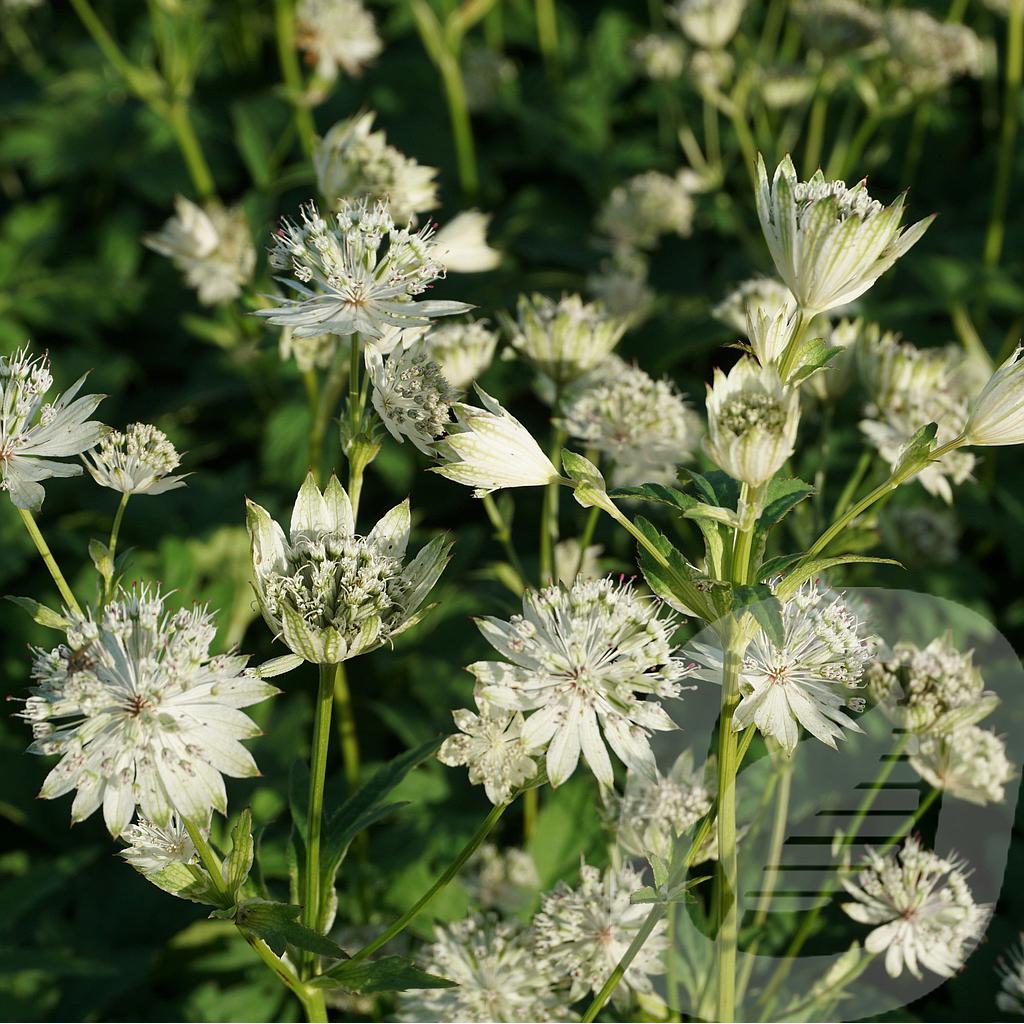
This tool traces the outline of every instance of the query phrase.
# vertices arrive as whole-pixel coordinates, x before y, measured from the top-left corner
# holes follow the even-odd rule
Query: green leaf
[[[303,908],[293,905],[255,899],[246,901],[237,908],[234,920],[239,927],[262,938],[279,954],[289,945],[317,954],[343,960],[349,956],[341,947],[325,936],[305,926],[297,921]]]
[[[706,474],[701,474],[691,469],[681,469],[680,476],[684,474],[691,480],[707,502],[721,507],[735,509],[739,499],[739,484],[726,474],[718,470],[712,471]]]
[[[264,121],[245,103],[235,103],[232,108],[232,117],[237,148],[255,185],[259,188],[265,188],[271,183],[273,176],[271,143],[264,130]]]
[[[757,522],[756,531],[758,535],[766,535],[769,530],[780,522],[792,509],[815,492],[815,488],[803,481],[796,478],[788,479],[773,479],[768,486],[762,512]]]
[[[784,629],[781,604],[769,586],[764,583],[733,587],[733,611],[745,610],[749,612],[776,645],[780,647],[784,644]]]
[[[447,979],[422,971],[406,958],[399,956],[388,956],[376,960],[359,962],[343,961],[312,980],[310,984],[319,988],[341,988],[349,992],[365,994],[389,991],[402,991],[412,989],[433,989],[455,987],[455,983]]]
[[[652,543],[669,564],[671,571],[661,564],[642,546],[638,546],[638,562],[645,579],[655,594],[676,610],[688,615],[696,614],[703,618],[709,618],[700,611],[706,604],[693,586],[688,592],[680,587],[679,580],[690,581],[694,572],[683,556],[665,536],[643,517],[637,516],[634,524]]]
[[[926,466],[933,447],[937,431],[937,424],[933,422],[920,428],[907,443],[904,447],[897,464],[892,473],[893,478],[907,478]]]
[[[886,564],[902,567],[901,563],[893,559],[850,554],[816,558],[800,565],[783,578],[776,590],[776,594],[781,601],[788,600],[805,581],[830,568],[841,565],[855,563]]]
[[[820,339],[811,339],[803,344],[795,360],[795,368],[788,379],[788,385],[793,386],[804,380],[823,367],[844,350],[837,346],[830,346]]]
[[[6,595],[6,599],[27,611],[36,623],[48,628],[66,630],[69,624],[63,616],[44,605],[30,598]]]
[[[622,498],[648,501],[662,504],[682,513],[701,504],[698,500],[674,487],[655,483],[648,483],[641,485],[617,488],[610,492],[612,498]]]
[[[574,484],[574,497],[581,506],[589,508],[606,500],[606,484],[603,476],[595,465],[583,456],[564,448],[561,456],[563,468]]]
[[[224,863],[224,879],[229,893],[235,899],[247,879],[253,863],[254,855],[254,844],[252,834],[252,817],[250,809],[245,809],[240,815],[231,833],[232,848]]]
[[[94,538],[89,541],[88,548],[89,555],[98,573],[105,582],[109,582],[113,575],[114,565],[106,544]]]

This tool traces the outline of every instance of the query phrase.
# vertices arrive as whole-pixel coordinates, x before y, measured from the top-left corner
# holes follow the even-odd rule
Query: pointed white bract
[[[490,617],[477,621],[482,634],[507,661],[480,661],[469,666],[481,698],[509,711],[531,712],[521,732],[528,751],[546,751],[546,768],[552,787],[562,785],[576,770],[581,755],[602,786],[613,786],[614,778],[608,746],[627,767],[655,778],[656,766],[649,739],[651,732],[676,729],[660,700],[679,697],[686,665],[675,657],[671,639],[675,626],[673,618],[659,616],[656,601],[639,596],[629,583],[579,579],[570,587],[555,586],[523,595],[523,614],[506,621]]]
[[[84,375],[70,388],[50,402],[45,399],[53,384],[48,358],[44,355],[32,358],[26,346],[7,357],[0,357],[0,490],[7,491],[15,507],[35,511],[41,507],[45,494],[41,481],[51,478],[76,476],[82,473],[81,465],[57,460],[79,455],[96,445],[108,430],[101,422],[89,419],[105,395],[90,395],[76,398],[86,379]]]
[[[216,630],[206,608],[170,611],[162,594],[143,586],[129,592],[121,591],[95,617],[66,611],[67,642],[50,651],[36,649],[32,671],[35,684],[20,716],[31,723],[35,739],[29,751],[62,758],[46,778],[39,796],[50,800],[76,789],[71,820],[80,822],[101,807],[108,829],[115,837],[123,832],[137,809],[158,828],[168,828],[174,813],[204,825],[213,811],[226,812],[226,796],[222,776],[247,777],[259,774],[253,758],[240,741],[259,735],[260,729],[240,710],[279,692],[246,670],[247,656],[209,654]]]
[[[340,70],[352,77],[358,76],[382,51],[382,43],[376,29],[374,17],[359,0],[300,0],[295,10],[296,42],[310,63],[315,65],[316,76],[329,82],[336,78]]]
[[[498,341],[497,335],[484,320],[466,321],[450,321],[433,328],[425,335],[424,340],[430,357],[438,363],[446,380],[457,389],[468,387],[491,365]]]
[[[1007,360],[998,368],[972,403],[963,431],[967,444],[977,446],[994,446],[1019,444],[1024,443],[1024,362],[1021,358],[1022,347],[1018,346]]]
[[[197,860],[197,853],[192,840],[177,814],[172,814],[168,823],[162,827],[142,817],[122,831],[120,838],[128,844],[120,853],[127,863],[145,876],[155,875],[174,864],[190,864]]]
[[[427,327],[435,317],[465,313],[471,308],[467,303],[447,300],[425,300],[417,298],[436,280],[444,277],[446,271],[429,225],[417,231],[397,227],[385,203],[364,200],[341,203],[338,212],[325,220],[312,202],[302,207],[300,224],[284,220],[268,256],[271,268],[292,276],[277,278],[297,296],[280,300],[276,306],[254,312],[274,324],[291,328],[297,338],[328,333],[348,336],[357,332],[369,340],[380,339],[391,328]]]
[[[469,209],[460,213],[438,230],[434,240],[439,256],[449,271],[459,273],[474,273],[492,270],[501,263],[501,253],[487,243],[487,232],[492,215]]]
[[[434,455],[432,443],[444,433],[450,421],[450,410],[454,394],[439,365],[431,358],[422,340],[406,350],[400,346],[385,358],[372,343],[366,345],[364,352],[365,363],[372,385],[371,401],[388,431],[400,443],[407,437],[423,454]]]
[[[184,486],[185,475],[170,475],[180,464],[180,457],[174,446],[163,432],[151,424],[134,423],[128,426],[125,432],[113,430],[104,437],[98,446],[82,456],[90,475],[98,484],[124,494],[159,494]]]
[[[796,301],[791,292],[783,283],[771,277],[757,276],[740,283],[710,311],[714,318],[740,332],[746,332],[750,321],[759,312],[773,321],[780,313],[791,313],[797,310]]]
[[[187,284],[196,291],[201,305],[212,306],[227,303],[239,296],[243,288],[252,278],[256,262],[256,254],[249,225],[244,210],[239,206],[226,208],[215,200],[202,207],[179,195],[175,201],[175,215],[167,221],[161,230],[143,237],[144,244],[154,251],[168,258],[184,277]]]
[[[998,972],[1000,980],[1000,991],[996,996],[996,1005],[1003,1013],[1024,1016],[1024,934],[1022,934],[1015,945],[998,962]]]
[[[692,43],[707,50],[720,50],[728,44],[738,29],[747,0],[678,0],[667,8],[667,14],[678,24],[680,29]]]
[[[556,978],[568,978],[571,984],[570,1002],[598,992],[615,969],[650,913],[649,906],[630,903],[630,896],[643,886],[643,875],[629,864],[607,867],[603,873],[597,867],[582,863],[579,884],[574,889],[561,880],[542,900],[541,910],[534,918],[535,947],[541,966]],[[663,957],[668,947],[665,921],[661,919],[641,946],[612,995],[613,1002],[626,1002],[635,994],[647,994],[653,991],[651,976],[666,972]]]
[[[422,615],[421,606],[450,558],[451,542],[445,536],[432,539],[411,561],[405,562],[411,524],[408,499],[387,512],[367,536],[356,535],[350,499],[334,476],[322,494],[310,473],[296,497],[288,537],[265,509],[251,501],[247,501],[247,525],[250,535],[255,588],[264,617],[279,638],[300,658],[318,664],[336,664],[384,645],[416,623]]]
[[[458,732],[445,740],[438,752],[438,759],[448,766],[468,766],[470,783],[483,785],[488,798],[493,804],[506,803],[523,786],[537,774],[538,768],[523,738],[524,717],[521,712],[497,707],[477,697],[478,714],[465,708],[452,713]]]
[[[452,407],[458,423],[450,428],[444,440],[436,443],[435,448],[443,464],[431,470],[457,482],[474,488],[477,497],[498,489],[527,486],[541,486],[561,480],[560,474],[526,428],[494,399],[477,386],[476,390],[484,408],[458,403]]]
[[[727,375],[717,368],[707,394],[708,432],[704,447],[711,459],[729,476],[753,486],[760,486],[772,478],[793,452],[799,423],[800,411],[798,390],[784,386],[774,366],[759,366],[754,360],[744,357],[739,360]]]
[[[863,182],[849,189],[842,181],[827,181],[820,170],[807,182],[800,182],[788,155],[779,165],[770,186],[762,157],[758,159],[759,186],[756,192],[757,208],[762,230],[779,275],[791,291],[805,314],[821,313],[850,302],[868,290],[874,282],[919,240],[933,218],[926,218],[902,230],[903,196],[887,207],[870,197]]]
[[[1007,757],[1005,741],[993,732],[969,723],[954,729],[946,734],[927,734],[918,738],[912,750],[910,764],[929,784],[955,797],[977,805],[1003,802],[1005,785],[1016,775],[1014,767]]]
[[[916,978],[922,978],[922,967],[944,977],[950,977],[961,967],[981,935],[988,917],[988,908],[978,905],[973,898],[962,863],[954,858],[943,858],[921,847],[919,840],[914,836],[906,840],[902,848],[885,852],[869,848],[863,867],[854,878],[844,878],[841,883],[854,901],[843,905],[845,912],[857,922],[874,926],[863,944],[869,953],[884,954],[885,968],[890,977],[898,977],[905,968]]]

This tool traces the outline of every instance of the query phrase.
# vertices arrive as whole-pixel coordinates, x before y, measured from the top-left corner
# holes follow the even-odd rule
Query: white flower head
[[[827,56],[836,56],[876,46],[880,41],[882,18],[877,12],[858,0],[797,0],[792,9],[801,30],[810,47]]]
[[[343,203],[329,221],[322,218],[312,202],[303,207],[301,226],[285,220],[277,234],[268,260],[275,271],[292,274],[292,278],[278,278],[298,296],[279,300],[280,304],[254,313],[279,326],[291,327],[296,338],[329,333],[348,336],[357,332],[370,340],[380,339],[391,328],[427,327],[433,317],[465,313],[472,307],[462,302],[416,298],[445,274],[429,225],[415,232],[397,227],[385,203],[364,200]]]
[[[141,817],[122,831],[121,837],[128,845],[119,852],[127,863],[146,876],[154,875],[175,864],[192,864],[197,858],[196,849],[187,831],[177,814],[172,814],[167,824],[162,827]]]
[[[885,41],[890,72],[897,81],[915,94],[929,93],[944,88],[959,76],[982,77],[988,63],[985,44],[969,26],[938,20],[923,9],[887,10],[882,21],[882,31]]]
[[[756,87],[765,106],[773,110],[788,110],[801,106],[811,99],[817,87],[816,77],[803,66],[779,66],[760,69]]]
[[[559,386],[572,382],[601,363],[617,345],[628,325],[625,321],[610,314],[599,304],[584,303],[579,295],[566,295],[557,301],[536,293],[533,297],[520,296],[517,308],[517,320],[506,323],[511,345],[519,355]]]
[[[498,341],[497,333],[483,320],[450,321],[431,329],[424,337],[425,344],[431,358],[439,364],[446,380],[455,388],[466,388],[474,381],[491,365]]]
[[[1015,771],[1007,756],[1004,740],[993,732],[969,723],[944,734],[927,734],[917,739],[909,763],[925,781],[959,799],[979,805],[1003,802],[1005,785],[1014,777]]]
[[[921,967],[949,978],[960,968],[981,934],[988,917],[988,910],[974,901],[962,863],[954,858],[943,858],[921,847],[919,840],[911,836],[901,849],[883,852],[869,848],[863,868],[854,878],[843,878],[843,885],[855,902],[843,904],[843,909],[854,920],[874,927],[865,940],[865,949],[871,954],[885,954],[885,970],[892,977],[898,977],[905,967],[916,978],[922,977]]]
[[[981,672],[973,663],[973,651],[961,652],[953,643],[951,635],[947,633],[934,639],[923,648],[910,643],[900,643],[869,666],[865,674],[865,681],[873,698],[890,720],[906,730],[918,733],[930,732],[940,734],[980,721],[996,707],[999,697],[986,689]]]
[[[967,443],[976,446],[994,446],[1024,443],[1024,362],[1020,358],[1022,350],[1019,345],[1007,360],[997,369],[971,404],[970,410],[964,429]]]
[[[879,643],[868,631],[846,599],[814,579],[804,584],[782,607],[783,643],[779,645],[762,629],[758,628],[745,652],[740,671],[741,700],[734,715],[734,728],[740,732],[753,723],[762,734],[774,738],[788,755],[796,749],[801,725],[813,736],[834,749],[844,734],[843,730],[862,731],[844,710],[862,711],[866,701],[850,692],[861,690],[866,669]],[[710,669],[700,672],[701,677],[721,682],[722,651],[698,642],[696,648]]]
[[[492,215],[469,209],[460,213],[437,231],[434,242],[438,255],[449,271],[459,273],[473,273],[489,271],[497,267],[501,261],[501,253],[487,243],[487,232]]]
[[[777,271],[805,312],[821,313],[850,302],[864,292],[921,238],[933,218],[927,218],[901,230],[904,202],[903,195],[887,207],[870,197],[863,182],[849,188],[841,181],[827,181],[820,170],[807,182],[801,182],[788,155],[779,165],[770,185],[762,157],[758,158],[759,186],[755,194],[761,227]]]
[[[282,362],[293,358],[299,370],[304,373],[317,369],[325,370],[331,367],[336,358],[344,365],[348,365],[347,357],[350,352],[350,339],[331,334],[323,334],[297,338],[291,328],[287,327],[281,331],[278,349]]]
[[[331,202],[339,205],[362,198],[386,202],[395,224],[403,224],[415,219],[416,215],[436,208],[439,204],[436,180],[437,168],[422,165],[387,143],[385,131],[372,131],[376,113],[369,111],[336,123],[316,145],[313,156],[319,192]]]
[[[51,651],[36,649],[32,671],[35,686],[20,716],[31,723],[35,737],[30,752],[61,757],[44,782],[39,796],[51,800],[76,788],[71,820],[82,821],[102,806],[107,827],[114,837],[123,832],[136,810],[161,829],[170,825],[173,812],[204,825],[212,809],[225,813],[226,797],[222,775],[245,778],[259,774],[252,757],[239,741],[260,735],[257,727],[240,709],[272,696],[278,690],[245,671],[246,655],[209,655],[216,629],[206,608],[172,611],[165,607],[166,597],[144,586],[130,592],[119,591],[95,618],[68,612],[67,642]]]
[[[89,419],[105,395],[91,395],[75,398],[86,380],[85,374],[64,393],[47,402],[46,397],[53,384],[48,358],[44,355],[32,358],[26,346],[7,357],[0,357],[0,490],[7,491],[15,507],[35,511],[42,505],[45,495],[41,481],[51,478],[76,476],[82,473],[82,466],[57,460],[81,454],[97,444],[107,429],[101,422]]]
[[[727,375],[716,367],[713,385],[709,386],[707,397],[708,433],[704,446],[711,459],[724,471],[735,479],[757,487],[766,483],[781,467],[793,452],[799,423],[799,390],[784,386],[775,366],[759,366],[754,360],[744,357],[737,362]]]
[[[517,791],[537,774],[538,768],[523,738],[524,717],[521,712],[499,708],[477,697],[478,714],[466,709],[454,710],[453,718],[459,731],[445,740],[438,752],[439,761],[449,766],[468,766],[470,783],[484,785],[488,799],[494,804],[508,802]]]
[[[502,488],[544,485],[562,480],[558,471],[526,428],[494,399],[477,386],[476,390],[483,404],[483,408],[457,403],[452,407],[458,423],[449,428],[447,436],[435,446],[444,464],[431,470],[457,482],[475,488],[477,497]]]
[[[664,33],[649,33],[634,42],[631,49],[633,58],[644,76],[654,81],[671,81],[680,78],[686,65],[687,48],[683,40],[677,35]]]
[[[542,909],[534,919],[535,948],[543,968],[556,978],[567,978],[571,985],[570,1000],[574,1001],[591,992],[598,992],[616,967],[649,914],[649,908],[641,904],[630,904],[630,896],[643,886],[642,874],[628,864],[609,867],[602,873],[597,867],[582,863],[579,883],[574,889],[561,880],[542,900]],[[625,999],[633,993],[647,994],[653,991],[651,976],[665,972],[663,956],[668,946],[666,923],[663,919],[654,929],[626,970],[612,998]]]
[[[752,350],[761,367],[778,363],[795,337],[799,322],[799,312],[782,310],[771,316],[758,309],[751,316],[747,325],[747,336]]]
[[[773,278],[762,276],[756,276],[740,283],[711,310],[712,317],[741,333],[747,331],[750,321],[759,314],[773,321],[781,314],[789,314],[797,309],[796,301],[789,289],[781,282]]]
[[[998,970],[1001,991],[996,995],[996,1005],[1002,1013],[1024,1016],[1024,934],[1022,934],[1016,945],[1008,951],[1006,957],[999,957]]]
[[[636,175],[614,189],[599,212],[596,222],[596,229],[610,238],[616,246],[626,249],[652,249],[662,235],[674,234],[684,238],[691,233],[695,208],[691,175],[684,171],[674,176],[653,171]]]
[[[143,237],[146,246],[169,259],[183,275],[187,284],[197,292],[200,303],[207,306],[219,305],[237,298],[245,284],[251,280],[256,262],[256,254],[248,221],[241,206],[226,207],[213,200],[203,208],[179,195],[175,201],[175,215],[167,221],[160,231]]]
[[[648,284],[648,265],[645,256],[638,252],[623,253],[620,249],[612,259],[605,260],[597,271],[587,277],[587,289],[610,314],[622,318],[631,326],[641,323],[650,313],[657,297]]]
[[[163,432],[151,424],[134,423],[128,426],[125,432],[113,430],[102,439],[97,447],[84,454],[83,459],[89,472],[98,484],[124,494],[159,494],[184,486],[184,475],[170,476],[180,464],[180,457],[174,446]]]
[[[647,481],[666,476],[671,481],[675,479],[675,467],[691,458],[704,432],[702,420],[670,381],[653,379],[637,366],[626,363],[613,355],[601,366],[608,368],[595,383],[572,394],[563,405],[563,415],[558,422],[568,435],[605,454],[614,464],[613,482],[618,486]]]
[[[421,617],[420,607],[450,558],[451,541],[444,537],[433,538],[408,564],[405,560],[411,525],[408,498],[384,515],[367,536],[356,536],[351,504],[348,495],[333,475],[322,494],[310,473],[298,493],[293,510],[288,538],[266,510],[252,501],[247,501],[247,524],[251,541],[255,589],[266,621],[290,649],[304,660],[320,664],[335,664],[380,647],[409,628]]]
[[[307,60],[315,66],[318,77],[328,81],[333,80],[340,70],[354,78],[381,53],[382,47],[372,14],[366,10],[361,0],[300,0],[295,12],[296,24],[296,43],[305,53]]]
[[[728,44],[737,31],[747,0],[679,0],[668,8],[667,12],[678,24],[682,32],[696,45],[708,50],[720,50]]]
[[[432,443],[443,434],[450,420],[450,410],[454,394],[439,365],[430,356],[424,342],[419,342],[409,349],[397,347],[386,359],[371,342],[365,347],[364,358],[372,386],[372,403],[386,428],[400,444],[406,437],[424,454],[433,455]]]
[[[480,661],[469,666],[482,698],[508,710],[531,712],[522,733],[527,749],[546,752],[547,773],[553,787],[563,784],[576,770],[581,755],[601,785],[612,787],[614,780],[608,745],[626,766],[654,778],[656,767],[649,740],[651,732],[677,728],[659,701],[679,696],[686,665],[675,657],[671,639],[676,625],[671,617],[659,617],[655,601],[639,596],[628,582],[579,579],[568,588],[558,585],[524,594],[523,613],[507,621],[489,617],[477,621],[482,634],[507,661]]]
[[[522,849],[514,847],[500,848],[490,843],[484,843],[467,865],[464,882],[473,899],[483,910],[494,910],[506,916],[517,915],[532,904],[539,894],[541,883],[535,862],[530,854]]]
[[[456,983],[455,987],[422,990],[402,996],[400,1003],[401,1019],[408,1021],[464,1022],[523,1022],[565,1020],[570,1018],[563,1008],[564,995],[555,991],[555,979],[537,962],[526,932],[516,923],[499,921],[493,914],[475,914],[460,921],[435,928],[435,942],[424,952],[423,961],[426,970]]]

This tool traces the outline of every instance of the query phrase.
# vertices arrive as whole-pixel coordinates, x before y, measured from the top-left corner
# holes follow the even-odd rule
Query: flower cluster
[[[350,76],[358,76],[366,66],[380,54],[382,47],[373,16],[364,6],[361,0],[300,0],[296,9],[296,43],[304,52],[309,63],[315,66],[317,77],[329,82],[337,77],[339,70]]]
[[[477,852],[467,866],[466,886],[475,900],[482,908],[508,915],[518,914],[534,902],[540,891],[541,883],[535,862],[529,853],[517,847],[500,848],[490,843],[485,843]]]
[[[910,761],[911,765],[926,782],[960,799],[979,805],[1002,802],[1006,785],[1015,775],[1014,767],[1007,757],[1005,742],[993,732],[972,724],[958,727],[946,734],[927,734],[917,739]]]
[[[277,693],[276,689],[246,671],[246,655],[209,655],[216,628],[206,608],[170,611],[162,594],[144,587],[131,592],[121,591],[96,617],[67,612],[67,642],[50,651],[36,649],[32,671],[35,686],[20,715],[33,726],[31,752],[61,757],[44,782],[39,796],[50,800],[76,789],[71,820],[82,821],[102,806],[107,827],[114,837],[125,831],[137,808],[158,828],[168,828],[174,812],[196,823],[207,822],[211,808],[225,813],[226,797],[222,775],[241,777],[257,775],[255,761],[239,741],[260,734],[254,723],[239,710]]]
[[[653,170],[634,176],[613,190],[598,215],[596,224],[597,229],[609,238],[616,247],[626,249],[649,249],[654,247],[662,235],[673,234],[684,237],[691,233],[695,207],[690,172],[683,170],[673,177]]]
[[[679,26],[681,30],[693,44],[712,51],[720,50],[727,45],[737,31],[747,0],[678,0],[675,4],[669,6],[667,13]]]
[[[184,475],[170,476],[180,464],[180,457],[174,446],[163,432],[151,424],[134,423],[128,426],[125,432],[113,430],[105,436],[97,447],[83,455],[86,467],[98,484],[124,494],[159,494],[184,486]]]
[[[671,81],[677,79],[682,75],[686,61],[686,45],[678,36],[661,33],[649,33],[633,43],[632,56],[644,75],[654,81]]]
[[[192,864],[198,857],[192,840],[177,814],[172,814],[166,825],[160,826],[142,817],[122,831],[120,837],[128,845],[119,852],[125,861],[146,877],[157,875],[170,866],[176,864]]]
[[[885,42],[888,69],[894,80],[915,94],[939,91],[959,76],[982,77],[988,61],[984,45],[972,29],[964,25],[940,21],[926,11],[917,8],[887,11],[881,25]]]
[[[797,0],[793,8],[796,19],[810,47],[825,56],[832,57],[866,49],[880,43],[882,20],[879,13],[858,0]]]
[[[466,388],[474,381],[491,365],[498,342],[497,334],[482,320],[451,321],[431,329],[423,338],[430,357],[439,365],[446,380],[455,388]]]

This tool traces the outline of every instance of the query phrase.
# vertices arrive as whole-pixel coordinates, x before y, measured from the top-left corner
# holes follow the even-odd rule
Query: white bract
[[[711,310],[712,317],[740,332],[746,332],[751,319],[759,313],[773,321],[780,313],[793,313],[797,308],[797,303],[791,292],[785,285],[773,278],[761,276],[756,276],[740,283]]]
[[[469,209],[459,214],[438,230],[434,238],[434,244],[439,256],[449,271],[460,273],[474,273],[492,270],[501,263],[501,253],[488,244],[486,235],[492,215]]]
[[[98,484],[124,494],[159,494],[184,486],[184,475],[170,476],[180,464],[180,457],[174,446],[163,432],[151,424],[134,423],[128,426],[125,432],[113,430],[104,437],[98,446],[82,456],[89,472]]]
[[[737,362],[727,375],[717,368],[707,394],[708,433],[704,447],[712,460],[724,471],[735,479],[756,487],[769,481],[794,451],[800,413],[798,390],[784,387],[775,366],[759,366],[754,360],[744,357]]]
[[[643,886],[643,876],[628,864],[608,868],[602,873],[597,867],[584,863],[580,869],[580,883],[573,889],[562,880],[543,897],[541,910],[534,919],[535,946],[540,965],[556,978],[567,978],[571,985],[570,1001],[575,1001],[590,992],[597,993],[616,967],[650,913],[649,907],[630,903],[630,896]],[[625,1001],[634,993],[646,994],[653,991],[651,976],[664,973],[663,955],[667,949],[666,922],[662,919],[639,949],[612,995],[614,1001]]]
[[[289,648],[304,660],[320,664],[335,664],[380,647],[410,627],[423,615],[419,609],[447,563],[452,543],[445,537],[434,538],[407,564],[405,559],[411,524],[408,499],[386,513],[367,536],[357,536],[349,496],[333,476],[322,495],[310,473],[302,485],[294,505],[288,538],[266,510],[252,501],[247,501],[247,525],[250,535],[255,588],[266,621]]]
[[[1005,742],[993,732],[968,723],[945,734],[927,734],[917,739],[910,761],[911,766],[930,784],[960,799],[979,805],[1003,802],[1005,785],[1015,776],[1015,769],[1007,757]]]
[[[431,358],[423,341],[408,349],[398,347],[385,359],[372,343],[365,347],[364,358],[372,386],[372,403],[385,426],[395,439],[401,442],[407,437],[423,454],[434,455],[431,445],[435,439],[443,435],[450,420],[449,412],[454,394],[439,365]]]
[[[673,656],[674,619],[658,617],[656,602],[638,595],[629,584],[603,580],[578,580],[569,588],[554,585],[538,592],[529,590],[523,597],[523,613],[505,621],[490,616],[477,621],[483,636],[508,661],[481,661],[468,666],[483,699],[509,711],[531,712],[521,733],[529,751],[546,751],[546,767],[550,783],[557,788],[576,771],[580,755],[602,785],[612,787],[614,780],[608,745],[626,766],[655,778],[656,766],[649,740],[651,732],[677,728],[659,701],[680,696],[685,664]]]
[[[127,863],[146,876],[154,875],[175,864],[190,864],[197,859],[196,847],[177,814],[173,814],[166,825],[160,826],[142,817],[124,829],[120,837],[128,844],[120,853]]]
[[[516,847],[501,848],[491,843],[484,843],[469,861],[463,881],[475,902],[483,908],[511,916],[518,914],[530,906],[540,891],[541,883],[536,865],[531,855],[524,850]]]
[[[268,257],[273,270],[291,273],[295,279],[279,278],[298,297],[280,299],[278,305],[255,312],[276,325],[290,327],[298,338],[326,333],[349,335],[358,332],[370,341],[383,337],[389,328],[426,327],[433,317],[464,313],[472,307],[463,302],[416,298],[445,273],[429,226],[415,232],[397,227],[384,202],[370,203],[366,200],[342,203],[339,211],[326,221],[311,202],[302,208],[302,225],[284,220]]]
[[[497,333],[488,327],[486,320],[470,321],[451,321],[432,328],[424,339],[430,357],[438,363],[446,380],[455,388],[466,388],[489,367],[493,359],[498,340]]]
[[[82,473],[81,465],[56,460],[81,454],[97,444],[107,429],[101,422],[88,419],[105,396],[92,395],[75,398],[86,380],[85,374],[65,392],[48,403],[45,398],[54,383],[46,355],[32,358],[26,346],[7,357],[0,357],[0,489],[9,493],[12,503],[20,509],[39,510],[46,495],[40,481],[51,478],[76,476]]]
[[[392,218],[398,224],[409,222],[419,214],[436,208],[439,204],[436,180],[437,168],[422,165],[387,143],[385,131],[372,131],[376,113],[369,111],[336,123],[317,144],[312,157],[320,193],[333,204],[343,205],[347,202],[364,198],[387,203]]]
[[[434,445],[444,464],[431,470],[455,481],[474,488],[477,497],[498,489],[525,486],[538,486],[560,481],[560,474],[526,428],[494,399],[477,387],[477,392],[485,408],[456,403],[453,407],[457,423],[449,429],[446,438]]]
[[[709,50],[720,50],[732,39],[738,28],[747,0],[679,0],[666,11],[678,24],[683,33],[696,45]]]
[[[763,234],[778,272],[805,314],[821,313],[850,302],[868,290],[876,280],[919,240],[933,219],[929,217],[901,230],[904,202],[903,196],[887,207],[870,197],[863,182],[849,188],[841,181],[827,181],[820,170],[807,182],[800,182],[788,155],[779,165],[770,186],[762,157],[758,159],[759,186],[756,192],[757,208]]]
[[[1024,443],[1024,362],[1020,358],[1022,349],[1018,346],[1011,355],[995,372],[971,404],[970,411],[963,431],[967,444],[977,446],[998,446]]]
[[[960,968],[981,934],[987,917],[987,909],[975,903],[961,861],[943,858],[921,847],[919,840],[913,837],[906,840],[901,849],[884,852],[872,849],[867,852],[865,864],[855,878],[844,878],[842,884],[855,902],[843,904],[844,911],[857,922],[875,926],[864,942],[868,953],[884,954],[886,971],[892,977],[898,977],[905,967],[916,978],[922,977],[921,967],[949,978]]]
[[[374,18],[359,0],[300,0],[295,11],[297,46],[304,51],[309,62],[315,65],[317,77],[332,81],[340,70],[353,77],[358,76],[364,68],[378,56],[382,49],[382,43],[377,33]]]
[[[143,237],[143,242],[152,250],[168,258],[183,275],[187,284],[197,292],[200,303],[209,306],[223,304],[238,297],[244,285],[251,280],[256,262],[256,255],[247,218],[240,206],[226,208],[214,200],[202,207],[179,195],[175,201],[175,215],[167,221],[160,231]]]
[[[101,806],[111,835],[123,833],[136,809],[159,829],[168,827],[174,813],[204,825],[213,809],[225,813],[226,797],[222,775],[245,778],[259,774],[253,758],[239,741],[259,735],[259,728],[240,709],[263,700],[279,691],[245,670],[247,656],[235,654],[213,656],[208,652],[217,630],[206,608],[172,611],[166,608],[166,597],[143,586],[130,592],[121,591],[94,617],[67,612],[67,642],[50,651],[36,649],[32,671],[35,684],[20,716],[31,723],[35,740],[28,750],[43,755],[59,754],[61,759],[46,778],[39,796],[51,800],[76,788],[71,820],[81,822]]]

